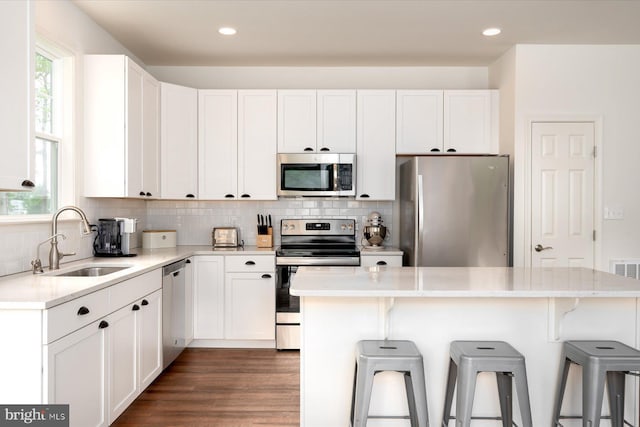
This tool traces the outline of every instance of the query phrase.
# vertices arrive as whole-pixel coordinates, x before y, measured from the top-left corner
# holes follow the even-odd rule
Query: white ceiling
[[[640,44],[640,1],[636,0],[391,0],[72,0],[77,5],[147,65],[276,66],[409,66],[432,65],[489,65],[515,44]],[[502,28],[502,34],[492,38],[481,36],[481,30],[495,26]],[[222,26],[233,26],[239,31],[235,36],[225,37],[218,34],[217,29]]]

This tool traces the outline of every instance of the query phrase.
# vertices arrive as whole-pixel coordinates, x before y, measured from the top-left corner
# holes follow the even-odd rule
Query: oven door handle
[[[276,265],[279,266],[360,266],[360,259],[359,255],[354,257],[276,257]]]

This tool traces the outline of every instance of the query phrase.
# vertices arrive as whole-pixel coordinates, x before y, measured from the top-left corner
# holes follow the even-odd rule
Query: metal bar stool
[[[404,373],[404,378],[408,404],[411,427],[428,427],[428,416],[424,370],[422,356],[413,341],[395,340],[365,340],[357,342],[357,353],[351,409],[351,422],[353,427],[365,427],[367,422],[373,383],[375,374],[384,371],[394,371]],[[407,418],[405,417],[389,417],[379,416],[378,418]]]
[[[599,427],[601,418],[611,418],[611,427],[621,427],[625,424],[631,425],[624,420],[625,374],[630,374],[630,371],[640,371],[640,351],[616,341],[567,341],[563,343],[558,385],[554,405],[552,426],[562,426],[559,419],[583,418],[583,426]],[[570,364],[582,365],[582,416],[564,416],[560,415]],[[611,417],[601,417],[605,381],[607,385]]]
[[[500,341],[453,341],[450,346],[450,360],[443,415],[441,426],[447,427],[450,419],[455,417],[456,423],[456,427],[469,427],[472,419],[502,419],[502,426],[509,427],[513,426],[512,401],[512,377],[515,377],[516,389],[523,423],[524,427],[532,427],[532,420],[524,356],[507,343]],[[501,412],[501,417],[490,418],[484,417],[472,417],[472,410],[477,374],[481,372],[495,372],[497,381]],[[451,409],[453,396],[456,385],[457,381],[456,415],[452,418]]]

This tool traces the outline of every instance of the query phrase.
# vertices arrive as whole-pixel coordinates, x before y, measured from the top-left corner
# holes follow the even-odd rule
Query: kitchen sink
[[[51,275],[55,276],[72,277],[92,277],[103,276],[117,272],[131,267],[129,266],[85,266],[77,269],[60,272],[49,273]]]

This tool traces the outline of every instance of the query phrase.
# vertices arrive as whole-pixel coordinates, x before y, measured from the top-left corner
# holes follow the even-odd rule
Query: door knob
[[[536,252],[540,252],[544,250],[550,249],[554,249],[550,246],[544,247],[543,246],[539,244],[534,247],[534,248]]]

